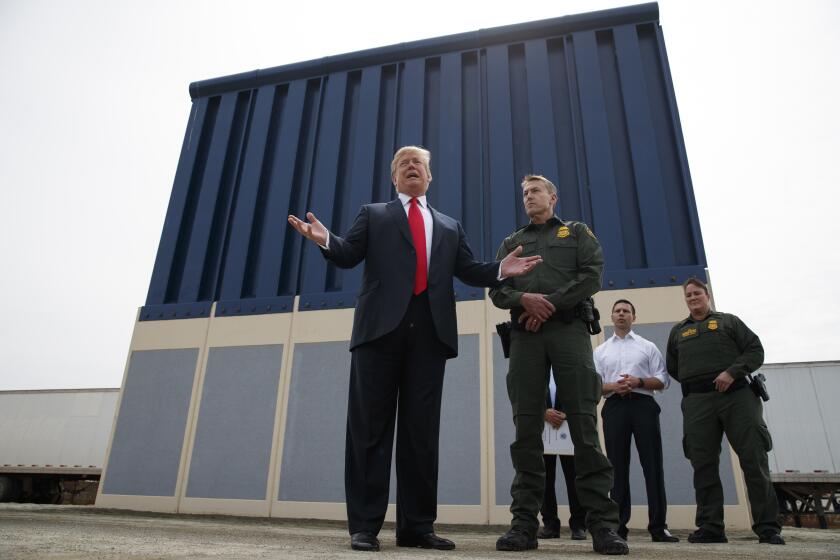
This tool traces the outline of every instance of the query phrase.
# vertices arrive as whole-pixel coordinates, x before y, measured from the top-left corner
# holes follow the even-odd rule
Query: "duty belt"
[[[683,396],[685,397],[693,393],[706,393],[716,391],[713,379],[708,381],[691,383],[689,382],[682,382],[681,387]],[[748,386],[748,381],[744,378],[740,378],[732,383],[727,391],[729,393],[733,392]]]
[[[580,316],[577,305],[573,308],[567,309],[557,309],[545,322],[556,321],[561,321],[565,323],[571,323]],[[519,322],[519,318],[524,311],[522,307],[511,308],[511,325],[513,330],[526,330],[523,325]]]

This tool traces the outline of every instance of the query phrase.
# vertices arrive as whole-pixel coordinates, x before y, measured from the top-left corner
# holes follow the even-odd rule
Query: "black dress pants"
[[[345,490],[350,534],[362,531],[378,534],[382,526],[388,503],[393,442],[396,420],[397,536],[410,536],[432,532],[436,517],[440,415],[443,380],[447,350],[436,334],[426,292],[413,297],[403,320],[395,330],[374,341],[356,347],[352,353],[345,454]]]
[[[561,524],[557,514],[557,504],[555,486],[558,456],[564,475],[570,511],[569,526],[571,530],[586,530],[585,519],[586,513],[579,501],[575,485],[576,474],[574,464],[574,456],[568,455],[543,455],[546,469],[546,476],[544,500],[540,511],[544,526],[551,530],[559,530]]]
[[[607,456],[614,467],[614,485],[610,496],[619,504],[620,530],[626,531],[626,525],[630,518],[631,502],[629,479],[629,469],[631,454],[631,438],[634,439],[644,476],[647,495],[649,520],[648,531],[655,534],[667,528],[666,520],[667,504],[665,491],[661,433],[659,420],[660,408],[653,397],[632,392],[628,397],[613,396],[607,399],[602,409],[603,428]]]

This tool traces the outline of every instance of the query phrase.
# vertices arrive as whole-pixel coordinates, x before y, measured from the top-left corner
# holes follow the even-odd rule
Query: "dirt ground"
[[[363,553],[350,550],[344,523],[322,521],[263,519],[211,516],[167,515],[95,509],[89,506],[52,506],[25,504],[0,504],[0,559],[11,560],[197,559],[356,559],[370,557],[380,560],[398,559],[515,557],[519,559],[554,558],[596,558],[589,541],[570,541],[565,531],[559,540],[540,541],[539,549],[525,553],[503,553],[495,551],[495,541],[504,527],[438,525],[437,532],[456,541],[457,549],[449,552],[396,548],[392,526],[386,526],[380,535],[383,550],[378,553]],[[731,560],[749,558],[790,559],[840,559],[840,530],[799,529],[787,528],[782,532],[788,544],[784,546],[759,545],[751,533],[729,533],[730,544],[694,545],[686,542],[687,532],[675,532],[683,541],[677,544],[652,543],[644,532],[631,532],[629,542],[632,556],[658,560]]]

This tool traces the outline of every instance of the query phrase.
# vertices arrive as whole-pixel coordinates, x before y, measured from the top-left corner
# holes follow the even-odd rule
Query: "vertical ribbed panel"
[[[409,44],[194,84],[194,99],[142,320],[205,315],[214,300],[219,315],[291,311],[292,298],[299,293],[303,310],[354,306],[362,269],[344,271],[327,264],[314,244],[304,242],[287,224],[286,216],[311,211],[337,235],[347,230],[362,204],[393,199],[389,165],[394,151],[404,144],[422,144],[432,151],[431,205],[461,221],[476,255],[491,260],[502,238],[526,222],[519,183],[526,172],[546,175],[559,187],[557,211],[561,218],[587,221],[603,243],[606,259],[605,289],[677,284],[689,275],[704,276],[705,260],[688,169],[658,17],[649,5],[602,12],[568,21],[562,18]],[[483,292],[457,284],[458,299],[482,298]]]

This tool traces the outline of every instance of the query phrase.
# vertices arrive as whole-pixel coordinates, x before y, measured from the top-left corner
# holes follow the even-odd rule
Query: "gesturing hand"
[[[288,220],[292,227],[297,230],[300,234],[309,239],[322,246],[326,244],[328,234],[327,230],[317,219],[312,212],[307,212],[306,217],[310,223],[305,222],[292,215],[288,215]]]
[[[501,261],[500,273],[502,278],[506,278],[520,276],[529,272],[537,265],[542,262],[542,257],[537,255],[526,257],[519,257],[523,250],[522,246],[518,246]]]

